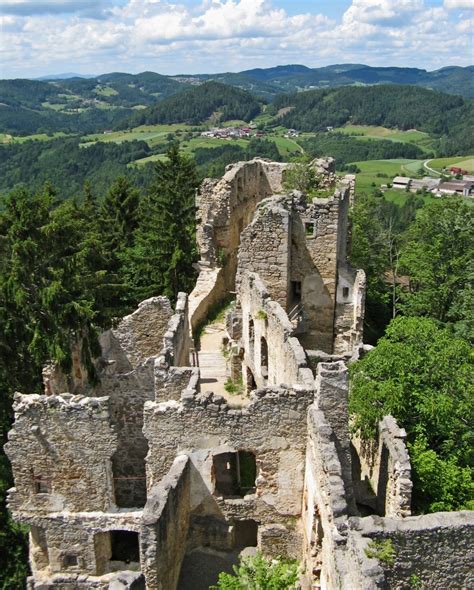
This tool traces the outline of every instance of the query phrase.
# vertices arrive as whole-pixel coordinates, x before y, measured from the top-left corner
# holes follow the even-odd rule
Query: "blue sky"
[[[473,30],[474,0],[200,0],[0,0],[0,77],[32,77],[61,72],[72,72],[98,74],[113,71],[137,72],[151,70],[166,74],[232,71],[291,63],[300,63],[313,67],[337,63],[363,63],[380,66],[388,65],[422,67],[430,70],[449,65],[469,65],[474,63]]]

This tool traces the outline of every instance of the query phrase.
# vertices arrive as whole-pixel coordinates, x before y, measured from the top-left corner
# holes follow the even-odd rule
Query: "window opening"
[[[349,288],[347,287],[343,287],[343,296],[344,298],[348,298],[349,296]]]
[[[127,563],[140,561],[139,538],[139,534],[136,532],[119,530],[121,531],[110,531],[111,539],[111,561],[118,561]]]
[[[292,281],[291,284],[291,295],[293,304],[297,304],[301,302],[302,294],[302,285],[301,281]]]
[[[50,481],[43,476],[39,475],[34,477],[34,483],[35,493],[38,494],[47,494],[51,492],[51,486]]]
[[[258,523],[253,520],[247,520],[243,521],[234,521],[233,526],[233,543],[235,548],[252,547],[256,547],[258,543],[257,537],[258,531]]]
[[[256,466],[256,459],[255,454],[249,451],[242,450],[237,452],[221,453],[213,456],[213,476],[215,484],[215,492],[220,495],[229,497],[236,496],[243,496],[254,491],[257,473]]]
[[[78,565],[78,556],[75,554],[65,554],[63,558],[63,563],[64,567],[68,568],[69,567],[73,567]]]
[[[268,346],[266,341],[264,337],[261,337],[261,351],[260,358],[261,374],[265,382],[267,381],[268,377]]]
[[[315,233],[315,226],[314,222],[305,222],[305,233],[307,237],[313,237]]]

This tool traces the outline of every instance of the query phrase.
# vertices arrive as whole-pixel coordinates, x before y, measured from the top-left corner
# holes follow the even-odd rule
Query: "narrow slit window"
[[[315,233],[315,226],[314,222],[306,222],[305,225],[305,233],[307,237],[313,237]]]

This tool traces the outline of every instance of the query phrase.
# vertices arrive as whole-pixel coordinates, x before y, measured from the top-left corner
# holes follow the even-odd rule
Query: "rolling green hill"
[[[438,139],[432,147],[441,154],[472,153],[474,146],[474,137],[472,133],[474,126],[474,102],[460,97],[411,86],[383,85],[357,88],[349,87],[327,90],[317,90],[279,96],[274,100],[273,109],[274,114],[281,113],[280,121],[283,126],[304,131],[324,131],[329,127],[339,127],[349,123],[353,125],[372,125],[403,130],[416,129],[430,134]]]
[[[474,99],[474,66],[460,67],[452,66],[431,72],[414,68],[376,68],[358,64],[339,64],[320,68],[311,68],[301,65],[289,65],[231,73],[174,76],[170,77],[151,72],[144,72],[139,74],[111,73],[93,77],[76,77],[64,79],[30,80],[24,79],[0,80],[0,133],[27,135],[42,132],[96,132],[115,127],[135,111],[149,107],[189,89],[193,90],[207,82],[217,82],[248,91],[256,96],[270,101],[280,94],[319,88],[326,89],[347,86],[365,86],[387,84],[421,86]],[[161,120],[167,118],[160,114]],[[191,119],[196,119],[191,112]]]
[[[254,117],[260,113],[261,105],[255,96],[243,90],[217,82],[211,81],[192,88],[184,92],[166,99],[154,106],[136,113],[122,124],[131,127],[140,125],[181,123],[198,124],[211,119],[216,123],[221,121],[236,120],[250,121]]]

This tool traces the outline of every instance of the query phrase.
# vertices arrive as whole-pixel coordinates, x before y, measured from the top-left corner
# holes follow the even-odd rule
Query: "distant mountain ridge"
[[[461,67],[451,66],[431,72],[419,68],[373,67],[357,64],[337,64],[314,69],[297,63],[269,68],[251,69],[236,73],[167,76],[152,72],[133,74],[118,72],[103,74],[92,78],[78,77],[43,80],[16,79],[12,80],[0,80],[0,133],[20,135],[60,131],[75,133],[88,133],[122,126],[126,120],[134,121],[145,120],[139,113],[149,107],[156,111],[150,120],[176,120],[181,115],[188,121],[202,120],[207,107],[194,103],[185,108],[179,101],[166,105],[167,115],[159,106],[162,101],[166,101],[183,92],[198,88],[208,82],[226,85],[216,93],[204,93],[201,99],[210,100],[222,120],[231,112],[243,119],[248,119],[248,112],[257,113],[256,104],[263,101],[273,102],[278,95],[317,89],[328,89],[346,86],[413,85],[474,99],[474,66]],[[229,87],[250,93],[247,97],[230,92]],[[218,94],[225,95],[225,100],[214,102]],[[191,93],[192,100],[200,94]],[[177,109],[176,113],[170,114],[173,107]]]
[[[430,72],[426,70],[417,68],[389,67],[373,67],[360,64],[338,64],[317,68],[309,68],[303,65],[294,64],[263,69],[253,69],[235,73],[224,73],[209,75],[199,75],[194,77],[201,80],[215,80],[240,87],[250,91],[259,93],[269,98],[278,94],[297,91],[321,88],[332,88],[341,86],[391,84],[420,86],[453,94],[458,94],[466,98],[474,98],[474,66],[461,67],[457,66],[449,66]]]
[[[66,73],[56,74],[41,76],[42,77],[33,78],[33,80],[42,81],[47,81],[62,80],[74,78],[82,78],[87,79],[97,77],[93,74],[82,74],[70,72]]]

